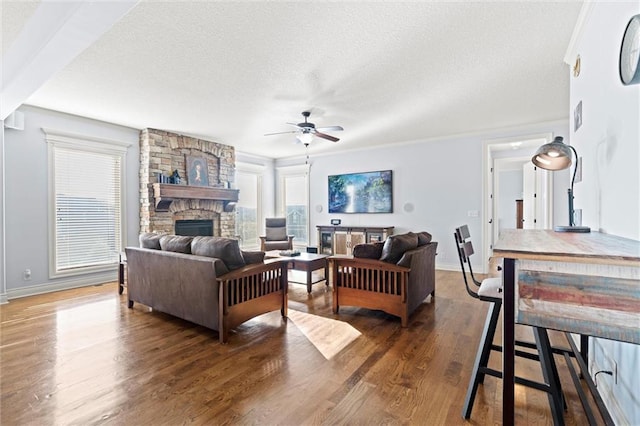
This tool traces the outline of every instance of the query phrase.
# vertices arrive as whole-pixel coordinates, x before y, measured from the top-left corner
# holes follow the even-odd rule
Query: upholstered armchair
[[[260,236],[261,246],[260,251],[280,250],[293,250],[293,235],[287,235],[286,222],[286,218],[265,218],[265,236]]]

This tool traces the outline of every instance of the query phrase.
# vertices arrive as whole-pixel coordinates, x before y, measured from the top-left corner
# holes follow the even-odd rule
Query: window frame
[[[127,225],[126,186],[126,156],[130,143],[122,141],[77,134],[56,130],[43,128],[47,145],[48,165],[48,218],[49,278],[69,277],[99,272],[114,271],[118,269],[118,261],[111,264],[84,267],[67,270],[57,270],[56,231],[56,182],[55,178],[56,170],[55,154],[57,148],[110,155],[120,159],[120,246],[118,250],[122,251],[125,243]]]
[[[263,178],[266,168],[264,165],[260,165],[242,162],[236,162],[235,166],[236,178],[235,186],[238,190],[237,183],[237,174],[241,173],[249,175],[254,175],[256,178],[256,192],[257,196],[256,203],[256,229],[258,235],[253,245],[247,245],[245,241],[241,241],[241,248],[246,249],[260,249],[260,242],[259,237],[264,230],[263,196]],[[237,222],[238,220],[236,215],[236,232],[237,230]]]
[[[292,177],[304,177],[305,181],[304,185],[305,189],[306,220],[307,226],[307,241],[302,241],[294,239],[293,244],[299,246],[303,245],[308,246],[311,240],[310,225],[310,181],[309,177],[310,173],[310,164],[301,164],[303,165],[285,166],[277,167],[276,169],[278,176],[277,205],[276,203],[277,209],[276,216],[286,217],[287,213],[286,208],[286,179]]]

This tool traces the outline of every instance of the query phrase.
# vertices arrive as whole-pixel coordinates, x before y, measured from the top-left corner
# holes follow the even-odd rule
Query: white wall
[[[640,14],[640,3],[636,2],[620,3],[594,3],[575,50],[581,57],[581,71],[579,77],[570,79],[570,117],[577,103],[582,101],[583,118],[581,127],[574,133],[571,125],[571,143],[583,158],[583,181],[575,186],[576,208],[583,208],[583,224],[600,231],[640,241],[640,110],[640,85],[624,86],[618,77],[618,64],[619,50],[623,34],[629,19],[636,14]],[[611,368],[607,357],[615,360],[618,368],[618,383],[614,384],[610,376],[600,375],[598,379],[598,387],[617,424],[640,424],[640,346],[592,338],[591,351],[596,364],[594,371]]]
[[[574,133],[572,125],[571,143],[583,158],[583,181],[575,186],[576,208],[583,208],[583,224],[604,232],[634,239],[640,239],[640,170],[638,166],[640,159],[640,85],[623,86],[618,75],[619,48],[625,28],[631,16],[640,13],[640,2],[606,4],[596,3],[579,44],[578,52],[583,60],[579,78],[570,78],[570,100],[571,116],[576,105],[582,100],[583,125]]]
[[[506,137],[514,137],[549,132],[559,135],[566,135],[568,131],[568,122],[563,121],[525,126],[515,129],[504,129],[486,133],[435,140],[427,140],[409,144],[326,155],[310,155],[310,201],[311,245],[317,245],[316,225],[329,225],[331,218],[340,218],[344,226],[395,226],[395,233],[427,230],[438,243],[437,268],[459,270],[459,265],[453,237],[455,227],[468,223],[478,254],[483,246],[482,236],[483,210],[483,166],[482,157],[483,141]],[[383,170],[393,170],[393,199],[394,212],[390,214],[327,214],[328,189],[327,175],[344,173]],[[281,166],[304,163],[304,158],[276,160],[276,166]],[[482,270],[482,260],[480,254],[474,259],[476,270]],[[556,192],[566,193],[567,184],[561,182]],[[468,211],[478,211],[478,217],[467,217]],[[322,208],[321,212],[316,211],[318,206]],[[313,143],[326,143],[318,140]]]
[[[6,129],[4,134],[5,162],[5,201],[4,212],[6,224],[5,236],[6,250],[6,291],[9,298],[83,285],[116,280],[117,272],[116,266],[111,274],[95,274],[78,277],[52,280],[48,278],[48,195],[47,146],[42,128],[55,129],[77,134],[118,140],[131,143],[126,158],[126,244],[137,244],[139,225],[139,131],[94,120],[32,107],[20,107],[20,111],[24,112],[25,130]],[[22,280],[24,269],[31,269],[32,277],[29,281]]]

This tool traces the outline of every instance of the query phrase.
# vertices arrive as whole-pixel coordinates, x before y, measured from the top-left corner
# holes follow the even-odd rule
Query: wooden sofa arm
[[[270,258],[264,260],[264,262],[249,264],[217,277],[217,281],[221,282],[226,281],[233,280],[238,278],[271,270],[280,268],[282,263],[287,264],[286,260],[277,258]]]
[[[408,273],[412,270],[408,267],[400,266],[396,264],[375,259],[361,258],[355,258],[352,256],[331,256],[327,259],[337,267],[357,267],[369,269],[373,269],[394,272],[404,272]]]
[[[270,293],[283,292],[286,294],[287,288],[287,261],[282,259],[274,258],[276,259],[268,259],[261,263],[247,265],[216,278],[220,285],[220,299],[223,303],[226,310],[227,308]]]
[[[279,309],[283,318],[287,318],[287,260],[281,259],[270,259],[262,263],[248,265],[216,278],[219,285],[219,324],[220,342],[225,343],[228,339],[229,331],[241,323],[264,313]]]
[[[333,277],[334,293],[339,287],[368,292],[398,296],[402,302],[406,302],[407,292],[407,287],[409,276],[410,268],[378,260],[370,259],[335,256],[331,256],[328,261],[333,262]]]
[[[266,249],[266,245],[267,241],[266,236],[259,236],[260,242],[260,251],[267,251]],[[293,240],[295,236],[293,235],[287,235],[287,239],[286,240],[282,240],[282,242],[287,241],[288,246],[288,250],[292,250],[293,248]]]

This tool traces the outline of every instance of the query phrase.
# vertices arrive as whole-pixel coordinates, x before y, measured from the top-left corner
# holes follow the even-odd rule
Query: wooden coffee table
[[[293,270],[306,272],[306,281],[300,283],[306,284],[308,293],[311,293],[313,284],[324,281],[327,286],[329,285],[328,276],[328,263],[327,261],[328,255],[302,252],[296,256],[281,256],[279,250],[265,252],[265,258],[287,258],[289,263],[289,267]],[[320,269],[324,269],[324,276],[320,278],[316,277],[315,281],[313,272]],[[288,280],[291,282],[298,283],[294,276],[294,279]]]

